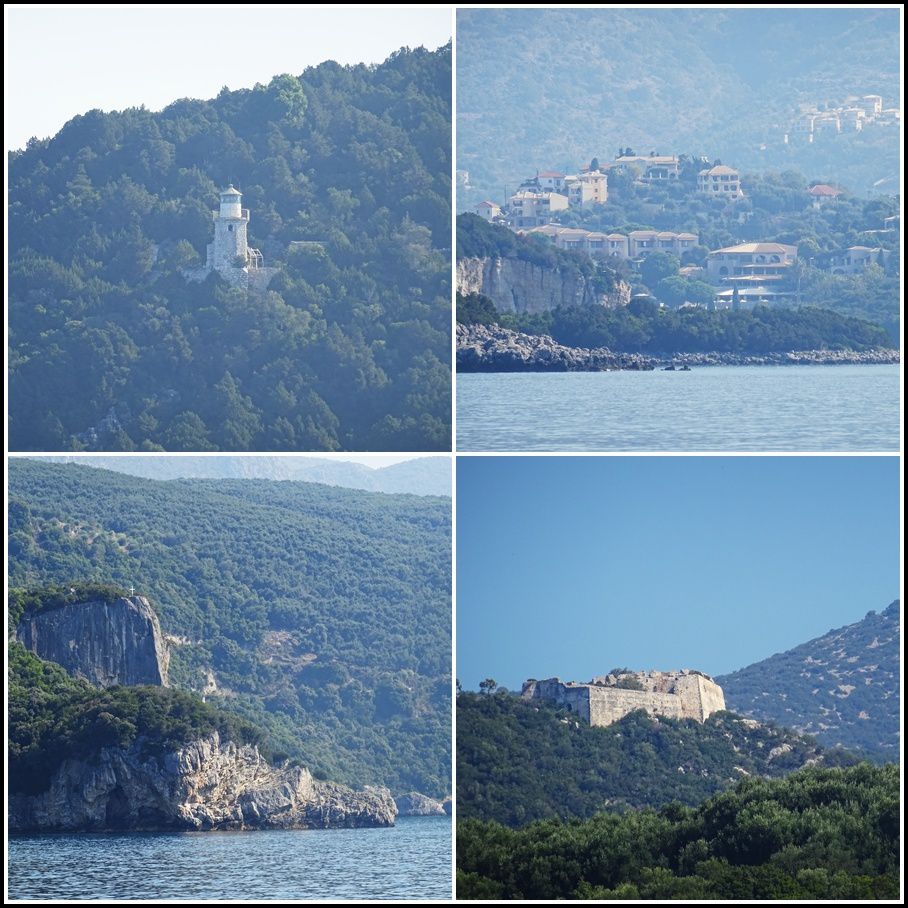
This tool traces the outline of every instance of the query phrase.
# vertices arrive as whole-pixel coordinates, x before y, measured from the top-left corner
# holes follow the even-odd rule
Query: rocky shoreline
[[[593,349],[569,347],[560,344],[548,335],[529,335],[496,326],[457,324],[457,370],[461,372],[541,372],[651,370],[656,367],[655,361],[641,354],[618,354],[604,348]]]
[[[613,352],[605,348],[581,348],[562,345],[547,335],[528,335],[495,325],[469,325],[457,324],[457,370],[462,373],[489,372],[527,372],[614,371],[618,370],[651,371],[657,369],[679,370],[716,365],[750,366],[757,365],[807,365],[900,364],[900,350],[881,348],[864,351],[811,350],[761,354],[709,353],[646,354]]]
[[[398,810],[387,788],[367,787],[359,792],[335,783],[316,780],[306,768],[291,765],[271,766],[254,746],[224,741],[215,733],[165,754],[150,753],[138,742],[129,748],[105,747],[91,759],[66,759],[54,774],[46,791],[34,794],[11,792],[8,804],[8,826],[10,833],[62,831],[183,830],[199,831],[265,829],[348,828],[393,826]]]

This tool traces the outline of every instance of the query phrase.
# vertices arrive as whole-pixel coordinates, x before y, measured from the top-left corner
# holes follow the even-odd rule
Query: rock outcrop
[[[560,344],[547,335],[528,335],[495,325],[457,324],[457,368],[459,372],[556,372],[579,371],[646,370],[654,369],[654,362],[641,354],[616,354],[605,348],[592,349],[568,347]]]
[[[169,652],[162,636],[157,616],[145,597],[135,596],[106,602],[98,601],[70,604],[24,616],[17,627],[16,636],[23,645],[41,658],[59,664],[72,676],[82,678],[99,687],[146,684],[166,685]]]
[[[445,802],[434,799],[417,792],[412,792],[394,799],[400,816],[446,816]]]
[[[888,365],[900,363],[900,351],[896,349],[882,348],[875,348],[861,351],[847,350],[816,350],[777,352],[757,354],[715,352],[664,354],[654,354],[654,358],[658,366],[668,365],[697,367],[702,366],[725,365],[741,366],[754,365]]]
[[[222,742],[216,733],[161,756],[149,752],[138,742],[129,748],[104,747],[94,761],[67,759],[55,773],[48,791],[35,795],[11,794],[9,802],[9,831],[14,832],[37,831],[166,830],[232,830],[262,828],[314,828],[392,826],[398,811],[388,789],[370,787],[358,792],[338,784],[315,780],[307,769],[295,766],[272,767],[254,746]]]
[[[490,298],[498,311],[535,314],[552,310],[558,307],[598,305],[613,307],[624,306],[630,302],[631,288],[626,282],[616,279],[612,290],[606,294],[594,289],[589,278],[573,270],[543,267],[521,259],[497,258],[458,258],[456,274],[458,292],[465,294],[480,293]]]
[[[900,362],[899,350],[877,349],[865,351],[834,351],[824,350],[769,353],[765,354],[703,353],[655,354],[616,353],[604,348],[566,347],[547,335],[529,335],[495,325],[457,324],[457,371],[462,372],[554,372],[580,371],[651,370],[658,368],[683,368],[723,365],[745,366],[754,365],[803,365],[896,364]]]

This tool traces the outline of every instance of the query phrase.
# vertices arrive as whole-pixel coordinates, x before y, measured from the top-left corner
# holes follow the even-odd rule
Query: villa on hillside
[[[808,194],[811,198],[812,202],[812,207],[818,209],[830,203],[834,202],[842,195],[842,191],[831,185],[827,184],[817,184],[808,189]]]
[[[615,160],[615,165],[621,167],[629,165],[636,165],[641,171],[638,178],[641,182],[658,184],[676,181],[680,176],[681,168],[679,159],[677,155],[653,155],[618,155]]]
[[[547,224],[525,231],[530,235],[541,235],[549,237],[558,248],[615,255],[626,260],[640,260],[650,253],[658,251],[670,253],[679,257],[685,252],[698,245],[699,239],[697,235],[692,233],[678,233],[666,231],[633,231],[628,235],[617,233],[608,234],[576,228],[570,228],[552,224]]]
[[[522,189],[509,198],[509,211],[515,228],[529,228],[543,225],[549,223],[555,212],[567,210],[569,206],[568,197],[554,192],[545,192]]]
[[[888,253],[880,247],[872,247],[857,245],[848,248],[843,252],[834,253],[826,257],[822,267],[831,274],[838,275],[851,275],[861,273],[871,264],[878,264],[883,265]]]
[[[711,282],[723,284],[723,288],[716,295],[716,303],[730,305],[736,297],[742,303],[768,302],[791,296],[792,292],[785,280],[797,259],[798,246],[775,243],[746,243],[709,252],[705,269]]]
[[[736,279],[740,282],[755,278],[776,280],[781,279],[797,259],[798,246],[775,243],[745,243],[712,251],[707,256],[707,273],[712,281],[716,282]]]
[[[502,212],[501,207],[492,201],[485,200],[474,206],[474,213],[478,215],[487,221],[491,221],[500,216]]]
[[[583,207],[590,204],[604,204],[608,199],[607,178],[605,174],[597,170],[584,172],[579,174],[565,177],[564,184],[567,190],[569,201],[572,206]]]
[[[698,191],[713,196],[732,199],[742,198],[744,194],[741,189],[739,172],[733,168],[720,164],[708,169],[701,170],[698,175]]]

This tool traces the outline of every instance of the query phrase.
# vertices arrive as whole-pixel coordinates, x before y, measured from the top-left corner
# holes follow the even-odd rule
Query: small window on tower
[[[231,224],[232,225],[228,225],[228,232],[233,232],[233,225]]]

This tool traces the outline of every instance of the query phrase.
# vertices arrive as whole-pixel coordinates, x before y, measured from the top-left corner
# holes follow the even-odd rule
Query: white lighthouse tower
[[[249,248],[247,241],[247,228],[249,221],[249,210],[241,207],[242,194],[231,185],[220,193],[220,209],[213,212],[213,217],[215,229],[213,242],[207,246],[207,268],[224,273],[237,268],[259,268],[262,263],[261,253]]]
[[[254,292],[263,292],[278,268],[265,268],[262,253],[248,245],[247,230],[250,218],[249,210],[242,207],[242,193],[231,185],[221,191],[219,209],[212,212],[214,225],[214,241],[207,245],[206,266],[182,269],[183,276],[192,281],[203,281],[213,271],[217,271],[231,286]]]

